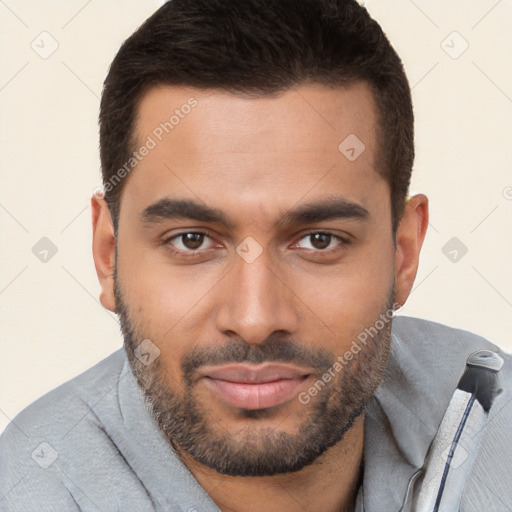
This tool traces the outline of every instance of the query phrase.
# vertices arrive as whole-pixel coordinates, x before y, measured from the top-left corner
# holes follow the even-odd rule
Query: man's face
[[[163,431],[176,448],[218,471],[235,475],[265,475],[300,469],[341,439],[372,395],[381,378],[388,354],[390,322],[377,321],[390,310],[394,294],[395,264],[388,183],[376,172],[376,117],[372,95],[363,83],[344,88],[329,88],[318,85],[301,86],[275,97],[247,98],[217,91],[209,92],[179,87],[161,87],[150,90],[139,104],[136,147],[153,145],[127,179],[122,195],[117,242],[116,277],[116,309],[120,313],[127,352],[135,374]],[[138,359],[133,352],[144,339],[144,351],[159,356],[148,365]],[[379,332],[362,344],[357,336],[376,324]],[[175,113],[171,128],[162,126]],[[352,349],[353,359],[344,355]]]

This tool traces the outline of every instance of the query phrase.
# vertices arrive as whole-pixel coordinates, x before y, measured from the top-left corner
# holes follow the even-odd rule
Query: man
[[[413,117],[409,87],[399,59],[375,21],[353,0],[174,0],[164,5],[123,44],[108,73],[101,102],[100,137],[104,194],[92,198],[95,263],[102,289],[101,304],[118,314],[126,346],[80,376],[49,393],[18,415],[1,438],[2,510],[168,511],[348,511],[449,510],[448,503],[463,511],[512,510],[511,443],[508,435],[512,417],[510,357],[481,337],[425,321],[393,317],[411,291],[428,222],[428,205],[425,195],[407,196],[413,159]]]

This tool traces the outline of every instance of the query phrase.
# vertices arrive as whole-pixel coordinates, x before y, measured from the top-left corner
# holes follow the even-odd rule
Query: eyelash
[[[210,239],[213,240],[213,238],[209,232],[202,230],[192,230],[178,233],[164,239],[163,244],[175,255],[191,258],[199,256],[205,252],[212,249],[212,247],[206,249],[188,250],[184,250],[178,249],[173,246],[172,241],[189,234],[201,235]],[[343,249],[343,247],[349,245],[352,241],[347,237],[343,237],[328,231],[323,231],[313,230],[303,234],[292,245],[292,247],[297,246],[303,239],[316,234],[326,235],[338,241],[335,247],[323,249],[302,249],[310,252],[314,252],[318,254],[329,254]]]
[[[332,251],[339,250],[342,248],[339,246],[344,246],[349,245],[351,241],[348,237],[343,237],[337,234],[327,231],[323,231],[313,230],[302,235],[293,245],[296,246],[299,242],[308,237],[313,235],[318,234],[329,236],[333,239],[337,240],[339,242],[336,246],[332,248],[323,249],[305,249],[316,252],[320,254],[324,253],[325,254],[329,253]]]
[[[184,236],[188,234],[193,234],[202,235],[209,238],[213,240],[213,238],[210,233],[202,230],[195,230],[191,231],[186,231],[175,234],[163,240],[163,245],[170,249],[174,254],[186,257],[191,257],[196,256],[209,249],[188,250],[187,251],[175,248],[171,242]]]

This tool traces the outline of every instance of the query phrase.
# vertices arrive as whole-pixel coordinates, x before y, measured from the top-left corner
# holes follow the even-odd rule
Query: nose
[[[217,310],[216,323],[217,329],[225,335],[240,337],[250,344],[260,344],[273,334],[292,334],[297,330],[298,320],[296,309],[293,302],[294,294],[286,284],[286,280],[275,264],[274,266],[264,252],[254,261],[250,263],[237,256],[234,266],[224,279],[218,293],[221,297],[220,304]]]

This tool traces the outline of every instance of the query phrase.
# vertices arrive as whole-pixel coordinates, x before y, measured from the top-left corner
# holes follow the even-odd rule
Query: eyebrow
[[[146,208],[141,215],[142,221],[146,223],[156,223],[163,220],[178,219],[193,219],[201,222],[216,223],[222,223],[228,226],[231,225],[226,216],[221,210],[209,207],[200,203],[190,200],[164,198]]]
[[[340,197],[306,204],[286,212],[281,220],[282,224],[307,224],[324,221],[337,219],[360,220],[367,220],[370,216],[369,211],[361,205]]]
[[[307,224],[336,219],[365,220],[370,217],[369,211],[360,205],[344,198],[332,198],[326,200],[305,204],[286,212],[277,224],[291,225],[296,224]],[[164,198],[146,208],[140,217],[144,223],[157,223],[163,220],[182,219],[192,219],[202,222],[223,224],[231,228],[233,224],[222,210],[210,207],[192,200]]]

